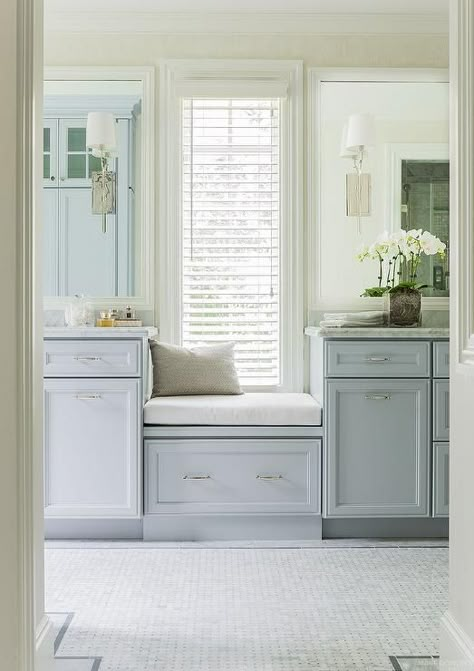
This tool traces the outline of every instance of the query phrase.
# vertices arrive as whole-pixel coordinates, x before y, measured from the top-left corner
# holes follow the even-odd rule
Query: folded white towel
[[[365,328],[376,327],[380,327],[384,326],[383,320],[375,322],[370,322],[364,321],[360,322],[340,320],[323,320],[320,322],[320,326],[326,328],[339,327],[354,328],[358,328],[360,327]]]
[[[350,321],[352,320],[360,322],[361,321],[376,321],[384,319],[384,313],[381,311],[364,311],[360,312],[352,312],[346,313],[342,312],[338,313],[324,313],[324,320],[341,320]]]

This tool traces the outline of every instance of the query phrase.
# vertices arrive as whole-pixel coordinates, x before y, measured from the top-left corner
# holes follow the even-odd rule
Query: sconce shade
[[[339,153],[340,158],[353,158],[356,152],[352,151],[347,148],[347,141],[348,125],[347,121],[344,125],[341,137],[340,154]]]
[[[116,129],[115,118],[111,113],[101,112],[92,112],[88,114],[86,132],[86,143],[88,148],[110,152],[116,148]]]
[[[346,150],[354,152],[359,150],[360,147],[375,146],[375,125],[373,117],[368,114],[354,114],[349,117],[346,141]]]

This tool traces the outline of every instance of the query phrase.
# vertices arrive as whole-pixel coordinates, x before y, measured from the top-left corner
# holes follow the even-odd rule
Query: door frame
[[[18,336],[18,365],[17,420],[18,429],[17,454],[17,508],[18,512],[16,533],[18,554],[18,644],[17,671],[37,671],[49,668],[52,661],[52,625],[44,613],[44,552],[42,502],[43,473],[42,438],[42,325],[43,313],[40,275],[41,261],[42,157],[43,0],[17,0],[17,175],[17,262],[16,266],[17,298],[16,325]]]

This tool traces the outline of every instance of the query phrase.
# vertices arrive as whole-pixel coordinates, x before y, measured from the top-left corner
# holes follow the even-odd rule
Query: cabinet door
[[[449,381],[445,380],[435,380],[433,383],[433,439],[436,441],[443,441],[448,440],[449,436]]]
[[[445,442],[442,442],[433,444],[433,517],[447,517],[449,514],[449,443]]]
[[[429,380],[361,380],[331,380],[327,382],[326,413],[325,513],[327,517],[388,517],[429,516],[429,439],[430,405],[429,400],[430,384]]]
[[[91,379],[87,380],[68,379],[60,380],[46,379],[45,384],[45,425],[44,429],[45,473],[45,512],[48,517],[104,518],[111,517],[137,517],[141,513],[139,480],[141,444],[141,429],[140,380]]]
[[[58,121],[55,119],[45,119],[43,123],[43,183],[45,187],[58,187]]]
[[[93,171],[97,171],[101,169],[101,164],[100,159],[92,156],[91,152],[86,145],[86,134],[87,118],[80,118],[76,119],[59,119],[59,160],[60,186],[67,187],[91,187],[91,176]]]
[[[77,294],[83,294],[87,296],[112,296],[117,295],[116,260],[115,246],[116,242],[116,215],[107,215],[107,232],[103,234],[101,216],[92,214],[91,207],[91,189],[59,189],[60,216],[59,235],[60,239],[59,272],[59,285],[60,295],[71,296]]]

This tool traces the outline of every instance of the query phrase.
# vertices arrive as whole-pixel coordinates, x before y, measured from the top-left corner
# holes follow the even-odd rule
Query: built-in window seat
[[[309,394],[289,393],[248,393],[240,395],[216,396],[181,396],[153,398],[146,403],[144,410],[145,488],[144,540],[164,540],[315,539],[321,537],[321,467],[322,413],[320,404]]]
[[[152,398],[146,404],[144,410],[144,425],[196,425],[273,426],[321,426],[322,420],[321,406],[311,395],[302,393],[246,393],[239,395],[210,395],[159,397]]]

